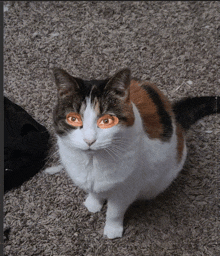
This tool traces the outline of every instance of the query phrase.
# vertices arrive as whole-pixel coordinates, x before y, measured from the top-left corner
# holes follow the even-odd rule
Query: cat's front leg
[[[63,166],[61,165],[56,166],[49,167],[43,171],[46,173],[51,174],[55,174],[59,172],[63,169]]]
[[[126,198],[125,200],[121,200],[118,198],[113,198],[108,200],[108,205],[106,217],[106,223],[104,229],[104,235],[108,237],[109,239],[113,239],[118,237],[122,237],[123,231],[123,225],[124,215],[126,211],[130,204],[132,204],[135,199],[135,198],[131,196],[130,198]]]
[[[89,193],[88,197],[87,198],[84,203],[84,204],[88,210],[89,211],[93,213],[95,213],[101,210],[104,202],[104,199],[99,198],[98,195],[93,194],[95,193]]]

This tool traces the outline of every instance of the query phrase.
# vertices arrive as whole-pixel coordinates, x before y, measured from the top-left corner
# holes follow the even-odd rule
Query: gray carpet
[[[123,67],[130,67],[133,76],[154,82],[172,101],[188,96],[220,95],[219,54],[220,3],[211,1],[201,2],[52,2],[14,2],[5,2],[4,23],[4,94],[11,100],[22,107],[34,118],[48,129],[53,137],[54,131],[52,124],[52,111],[56,101],[56,89],[51,70],[54,66],[64,68],[73,75],[88,79],[98,79],[105,78]],[[41,171],[34,177],[19,188],[9,192],[4,197],[4,229],[10,227],[11,231],[4,247],[5,255],[12,256],[56,255],[61,256],[83,255],[90,256],[94,255],[159,256],[165,255],[180,256],[220,255],[218,232],[219,219],[218,204],[219,152],[220,121],[218,114],[203,119],[193,126],[187,134],[188,156],[184,169],[168,190],[150,202],[140,202],[133,205],[127,211],[124,222],[125,228],[124,236],[120,239],[110,240],[103,238],[106,205],[100,213],[89,214],[82,204],[86,194],[74,185],[65,172],[50,176]],[[49,165],[57,164],[56,154],[49,159]]]

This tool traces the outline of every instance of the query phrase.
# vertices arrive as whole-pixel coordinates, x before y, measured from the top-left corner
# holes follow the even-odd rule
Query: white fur
[[[47,170],[46,168],[44,172],[50,174],[55,174],[59,172],[63,169],[63,166],[61,165],[57,165],[59,166],[48,167]]]
[[[131,127],[127,127],[119,125],[106,129],[101,129],[96,126],[97,116],[88,99],[83,122],[83,128],[74,130],[64,137],[57,136],[60,156],[63,165],[75,184],[89,193],[89,194],[84,204],[90,212],[95,212],[101,210],[104,200],[108,200],[108,206],[104,231],[104,235],[111,239],[122,236],[123,230],[123,220],[125,212],[131,203],[138,199],[150,199],[156,196],[167,188],[177,175],[182,168],[186,157],[186,149],[184,141],[184,154],[180,163],[177,160],[177,138],[175,132],[176,128],[173,124],[174,134],[169,142],[162,142],[157,139],[149,139],[143,129],[142,121],[139,112],[133,103],[133,109],[135,117],[135,124]],[[97,140],[91,147],[92,151],[88,151],[89,147],[83,139],[93,140]]]

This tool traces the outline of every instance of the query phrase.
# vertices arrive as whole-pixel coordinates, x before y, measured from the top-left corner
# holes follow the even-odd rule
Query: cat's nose
[[[89,146],[90,146],[95,143],[96,139],[90,140],[84,139],[84,140],[88,145]]]

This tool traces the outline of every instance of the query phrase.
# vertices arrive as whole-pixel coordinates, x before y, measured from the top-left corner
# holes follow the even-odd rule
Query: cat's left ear
[[[112,92],[117,96],[118,96],[123,99],[127,99],[129,95],[130,83],[131,78],[131,74],[130,69],[126,68],[118,72],[112,77],[110,79],[107,84],[106,83],[105,89]]]

